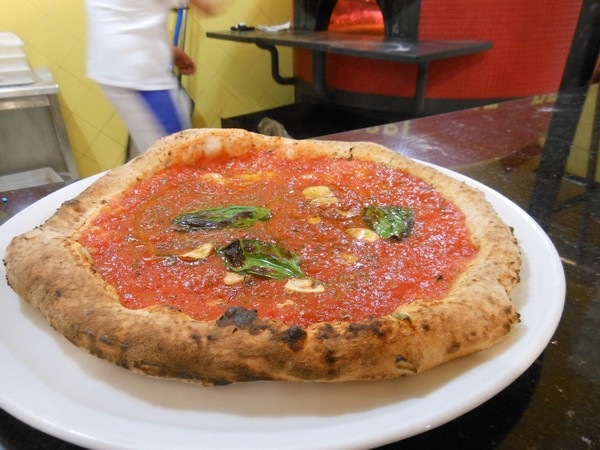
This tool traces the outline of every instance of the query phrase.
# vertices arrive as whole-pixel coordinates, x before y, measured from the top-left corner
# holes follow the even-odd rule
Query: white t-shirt
[[[182,6],[186,3],[181,0],[85,0],[87,11],[88,32],[87,37],[87,74],[89,78],[106,85],[139,90],[154,90],[171,89],[177,87],[177,80],[173,74],[172,68],[173,58],[172,41],[166,29],[167,16],[173,8]]]

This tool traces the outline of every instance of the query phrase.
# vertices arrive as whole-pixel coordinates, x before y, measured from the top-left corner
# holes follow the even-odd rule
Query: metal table
[[[266,32],[257,30],[243,31],[227,31],[208,32],[206,37],[245,43],[252,43],[271,53],[272,75],[277,82],[283,84],[295,84],[296,78],[280,76],[278,55],[276,46],[282,46],[312,50],[312,70],[313,88],[318,95],[325,99],[330,98],[331,94],[326,85],[326,57],[328,53],[413,64],[417,65],[418,72],[414,98],[414,114],[422,114],[425,107],[425,97],[429,65],[433,61],[477,53],[493,48],[491,42],[466,40],[462,41],[426,41],[395,38],[373,35],[321,31],[317,32],[289,30],[277,32]]]
[[[26,183],[33,172],[45,169],[51,170],[63,180],[71,180],[79,177],[70,145],[57,97],[59,87],[48,69],[36,69],[34,73],[34,83],[0,88],[0,176],[21,177]]]

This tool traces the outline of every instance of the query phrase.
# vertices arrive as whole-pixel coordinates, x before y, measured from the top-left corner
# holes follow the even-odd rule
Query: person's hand
[[[173,47],[174,51],[174,64],[178,69],[180,74],[185,75],[189,75],[194,74],[196,70],[196,66],[194,62],[191,57],[182,50],[176,47]]]
[[[198,8],[208,15],[212,15],[216,14],[218,7],[220,3],[220,0],[189,0],[189,4],[190,4]]]

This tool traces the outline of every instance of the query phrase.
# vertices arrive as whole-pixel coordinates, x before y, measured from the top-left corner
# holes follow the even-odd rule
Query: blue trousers
[[[191,128],[191,106],[190,101],[183,89],[179,88],[168,90],[146,91],[138,91],[111,86],[101,85],[103,92],[113,105],[128,129],[133,144],[130,148],[130,159],[142,153],[154,144],[160,138],[178,131]]]

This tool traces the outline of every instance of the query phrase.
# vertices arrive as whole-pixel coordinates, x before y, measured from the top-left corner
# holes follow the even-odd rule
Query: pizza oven
[[[579,3],[556,0],[531,0],[482,1],[456,0],[449,2],[442,0],[293,0],[294,28],[298,30],[379,34],[386,37],[414,40],[476,40],[492,42],[493,48],[484,52],[436,61],[430,65],[426,93],[426,114],[448,111],[502,100],[551,92],[558,88],[579,14]],[[394,112],[411,110],[417,79],[417,65],[340,55],[328,54],[326,81],[337,104],[362,108]],[[296,96],[299,101],[320,99],[312,86],[311,55],[309,50],[296,48],[294,52],[294,75],[298,81],[296,85]]]
[[[365,42],[381,39],[394,39],[426,41],[435,46],[436,41],[479,41],[493,44],[491,49],[470,54],[453,55],[426,63],[426,77],[423,83],[423,63],[411,63],[379,59],[377,54],[370,57],[316,51],[302,47],[301,40],[293,49],[293,77],[281,77],[278,72],[277,59],[272,57],[273,75],[277,82],[294,85],[295,104],[222,119],[222,126],[272,133],[282,130],[266,131],[260,128],[263,119],[269,118],[284,125],[285,132],[299,139],[329,134],[461,109],[492,104],[505,100],[554,92],[558,89],[579,15],[580,3],[560,0],[505,0],[501,2],[494,0],[454,0],[450,2],[443,0],[293,0],[293,26],[295,30],[324,33],[351,33],[355,35],[369,35]],[[262,46],[270,51],[277,57],[275,46]]]
[[[410,38],[417,38],[420,6],[421,0],[294,0],[294,28],[315,31],[335,30],[340,31],[369,31],[377,33],[382,33],[389,37]]]

